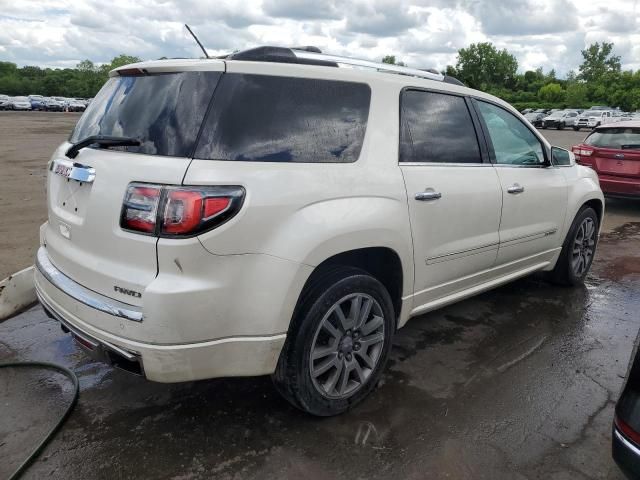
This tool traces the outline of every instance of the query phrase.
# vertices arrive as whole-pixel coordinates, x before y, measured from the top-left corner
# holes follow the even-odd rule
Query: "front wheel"
[[[563,123],[559,123],[557,127],[558,130],[563,130],[565,128],[565,124]]]
[[[379,281],[362,270],[349,267],[336,267],[315,279],[302,293],[273,378],[276,388],[294,406],[308,413],[319,416],[330,416],[343,413],[361,401],[375,388],[389,356],[395,325],[394,309],[389,293]]]
[[[598,216],[593,208],[585,206],[577,213],[566,238],[556,265],[550,276],[553,282],[563,285],[575,286],[583,283],[591,267],[597,246],[599,226]]]
[[[579,127],[575,127],[574,125],[573,129],[574,131],[578,131],[581,129]]]

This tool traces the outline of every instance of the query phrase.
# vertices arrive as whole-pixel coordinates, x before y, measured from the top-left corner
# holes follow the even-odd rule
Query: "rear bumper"
[[[640,197],[640,179],[627,178],[608,175],[598,173],[601,190],[606,194],[630,197]]]
[[[628,478],[633,479],[640,478],[640,449],[624,437],[614,425],[613,429],[612,440],[612,454],[615,461]]]
[[[124,333],[130,323],[144,328],[146,320],[143,311],[90,291],[67,277],[48,261],[45,247],[41,248],[38,254],[34,281],[37,295],[45,310],[67,330],[71,332],[78,342],[93,358],[108,362],[131,372],[143,374],[147,379],[160,382],[178,382],[218,377],[263,375],[273,373],[287,334],[252,336],[245,335],[221,338],[199,342],[153,343],[127,338],[99,328],[100,324],[119,324]],[[135,322],[123,315],[123,308],[129,314],[138,312],[141,321]]]

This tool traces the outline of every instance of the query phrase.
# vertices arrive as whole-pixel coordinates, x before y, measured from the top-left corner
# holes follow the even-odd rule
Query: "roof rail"
[[[284,47],[262,46],[222,56],[216,58],[231,60],[241,60],[286,63],[295,63],[337,67],[341,65],[373,69],[380,72],[392,73],[458,84],[462,83],[450,77],[441,75],[434,70],[424,70],[384,63],[341,56],[324,54],[316,47],[309,46],[289,48]]]
[[[327,62],[333,62],[339,65],[348,65],[357,67],[374,69],[378,71],[418,77],[438,81],[444,81],[444,76],[440,74],[428,71],[390,64],[341,56],[318,53],[302,50],[292,49],[295,56],[299,59]]]

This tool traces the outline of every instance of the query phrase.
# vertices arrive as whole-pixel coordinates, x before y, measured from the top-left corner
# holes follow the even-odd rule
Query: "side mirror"
[[[575,155],[570,151],[556,146],[552,146],[551,151],[552,165],[557,166],[571,166],[575,165]]]

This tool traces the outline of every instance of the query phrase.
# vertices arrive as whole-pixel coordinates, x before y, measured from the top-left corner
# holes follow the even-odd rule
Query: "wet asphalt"
[[[623,204],[627,211],[635,211],[636,222],[625,223],[603,234],[587,285],[579,288],[557,288],[534,276],[410,321],[396,336],[390,362],[380,385],[364,403],[343,416],[318,420],[295,410],[277,395],[268,377],[213,380],[171,385],[153,383],[90,360],[39,306],[0,324],[0,360],[50,360],[71,367],[80,377],[81,394],[79,403],[67,424],[23,477],[79,479],[146,478],[200,479],[359,478],[543,479],[622,478],[610,456],[610,433],[614,403],[621,387],[640,322],[640,204]],[[0,369],[0,479],[8,476],[62,411],[72,392],[69,383],[58,374]]]

